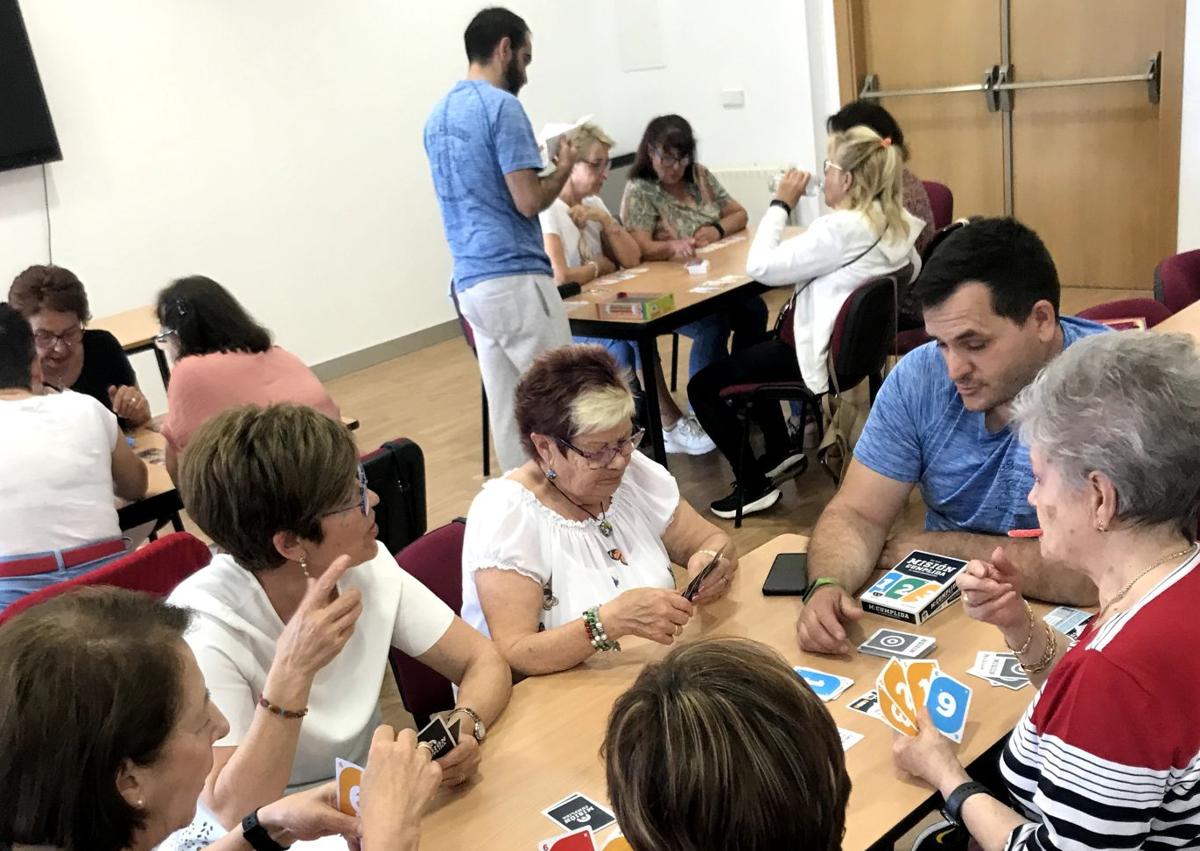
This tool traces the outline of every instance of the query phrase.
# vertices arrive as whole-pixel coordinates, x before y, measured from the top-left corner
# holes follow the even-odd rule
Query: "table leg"
[[[647,422],[643,424],[649,437],[655,459],[666,468],[668,464],[662,431],[660,409],[658,396],[659,390],[656,379],[658,355],[656,337],[640,337],[637,341],[638,351],[642,365],[645,405]]]
[[[156,345],[153,350],[161,377],[163,382],[164,390],[168,386],[170,375],[169,365],[164,352]]]

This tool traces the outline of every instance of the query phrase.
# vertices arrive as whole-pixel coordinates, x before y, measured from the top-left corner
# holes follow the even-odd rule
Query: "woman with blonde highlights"
[[[765,510],[779,501],[780,493],[773,481],[802,473],[807,463],[803,453],[790,447],[781,411],[773,405],[755,405],[754,416],[764,436],[766,454],[755,458],[734,415],[720,397],[722,388],[750,381],[801,382],[815,394],[829,390],[828,354],[837,314],[854,290],[871,278],[912,268],[901,276],[906,284],[919,271],[920,259],[914,245],[925,224],[903,209],[903,158],[897,147],[868,127],[858,126],[830,135],[824,169],[824,200],[833,211],[818,218],[801,234],[785,241],[782,236],[788,217],[813,176],[795,169],[787,173],[757,230],[747,260],[747,275],[770,286],[794,286],[794,348],[776,335],[702,371],[689,382],[688,395],[702,426],[731,463],[746,457],[743,480],[736,483],[733,492],[711,504],[714,515],[733,518],[740,502],[745,514]]]
[[[636,451],[643,433],[633,423],[634,401],[622,371],[608,352],[597,346],[566,346],[542,354],[525,374],[516,390],[516,417],[529,461],[504,477],[486,483],[469,510],[463,553],[463,620],[491,637],[514,670],[526,674],[550,673],[575,666],[600,651],[619,651],[621,639],[633,635],[670,645],[693,614],[693,606],[713,602],[726,594],[738,562],[728,538],[681,499],[675,479],[662,467]],[[691,602],[676,589],[672,564],[684,566],[691,580],[716,558],[717,564]]]

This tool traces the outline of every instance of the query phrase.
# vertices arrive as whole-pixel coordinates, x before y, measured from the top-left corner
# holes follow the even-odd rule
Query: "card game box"
[[[957,599],[960,593],[954,582],[955,577],[966,565],[965,561],[943,555],[914,550],[888,571],[862,594],[860,601],[864,610],[913,624],[920,624]]]
[[[674,308],[674,297],[672,293],[649,294],[638,294],[621,294],[611,301],[599,303],[599,314],[601,319],[620,319],[649,320]]]

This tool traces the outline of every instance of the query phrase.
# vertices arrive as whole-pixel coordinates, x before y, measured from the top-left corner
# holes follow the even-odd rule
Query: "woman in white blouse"
[[[738,562],[727,535],[705,520],[680,495],[675,480],[664,468],[635,451],[643,433],[633,425],[634,399],[619,367],[610,355],[598,346],[568,346],[543,353],[523,376],[515,395],[516,416],[529,461],[503,478],[488,482],[469,508],[463,555],[463,619],[492,638],[513,669],[529,676],[572,668],[597,652],[618,651],[620,639],[633,635],[670,645],[693,614],[694,606],[713,602],[726,594]],[[677,589],[671,564],[686,565],[688,579],[697,576],[719,552],[722,557],[691,603]]]
[[[491,642],[457,618],[449,607],[402,569],[377,541],[373,507],[379,500],[368,488],[350,433],[339,423],[313,409],[294,405],[234,408],[206,422],[195,435],[182,462],[180,488],[190,516],[223,551],[174,590],[168,602],[194,610],[192,629],[184,636],[195,655],[214,702],[229,721],[229,732],[213,745],[214,759],[200,802],[226,830],[254,808],[334,776],[336,757],[363,764],[378,718],[379,691],[391,647],[415,657],[459,685],[456,713],[462,731],[457,747],[440,760],[444,785],[460,784],[476,773],[486,729],[509,701],[511,673]]]

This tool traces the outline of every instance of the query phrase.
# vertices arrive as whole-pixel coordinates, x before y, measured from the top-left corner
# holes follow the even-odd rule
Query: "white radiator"
[[[772,178],[786,167],[781,164],[776,165],[756,165],[740,167],[713,167],[711,171],[733,198],[747,209],[750,227],[755,227],[767,209],[773,196],[769,186]],[[808,222],[820,213],[816,199],[804,197],[793,214],[791,220],[793,224]]]

